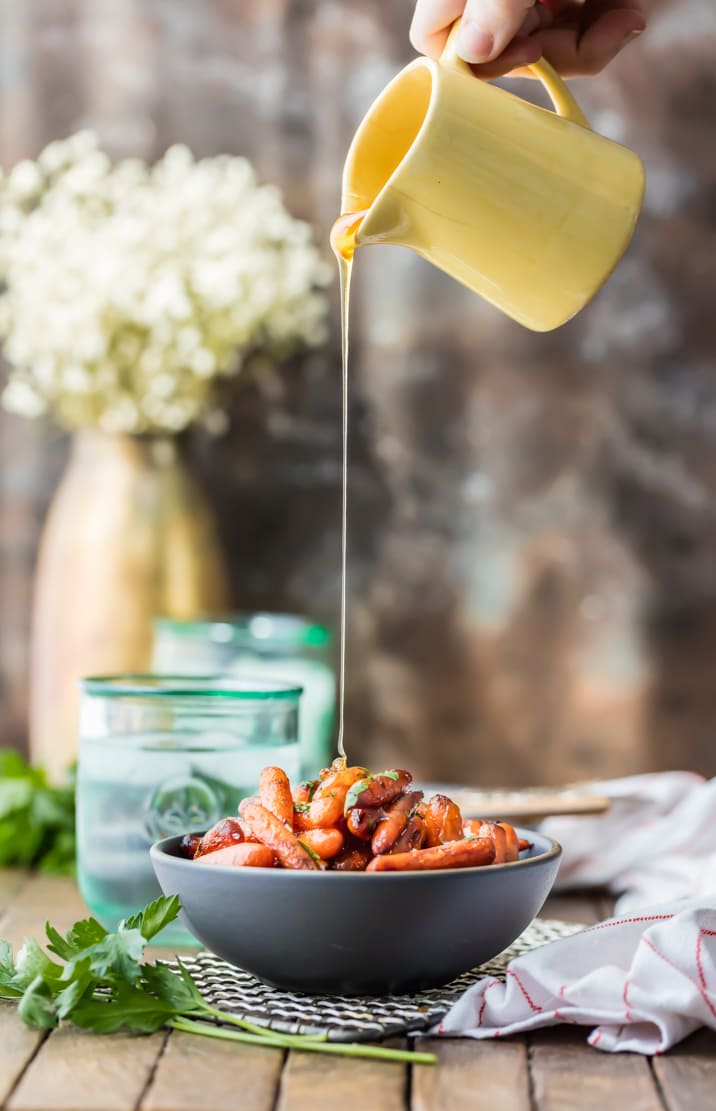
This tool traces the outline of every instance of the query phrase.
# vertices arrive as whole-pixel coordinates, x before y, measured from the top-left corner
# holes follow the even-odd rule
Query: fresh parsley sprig
[[[74,784],[71,778],[66,784],[59,786],[50,785],[43,769],[29,765],[17,750],[0,748],[0,867],[13,865],[36,868],[44,872],[72,875],[75,869],[75,815]]]
[[[116,932],[108,932],[94,917],[78,921],[64,936],[47,922],[47,950],[62,963],[52,959],[35,940],[27,939],[15,958],[10,943],[0,940],[0,998],[18,1001],[18,1016],[32,1029],[49,1030],[65,1020],[97,1033],[109,1033],[122,1029],[149,1034],[164,1026],[199,1035],[284,1049],[430,1064],[436,1060],[433,1054],[391,1049],[373,1045],[328,1043],[326,1035],[284,1035],[210,1006],[190,974],[177,958],[178,974],[165,963],[142,964],[145,945],[178,916],[180,906],[178,896],[159,898],[138,914],[122,922]]]

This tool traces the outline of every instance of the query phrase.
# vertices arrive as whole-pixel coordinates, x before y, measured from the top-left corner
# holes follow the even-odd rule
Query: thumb
[[[456,45],[458,55],[466,61],[472,63],[482,63],[490,61],[499,56],[519,31],[529,11],[534,5],[535,0],[469,0],[466,4],[458,33]]]

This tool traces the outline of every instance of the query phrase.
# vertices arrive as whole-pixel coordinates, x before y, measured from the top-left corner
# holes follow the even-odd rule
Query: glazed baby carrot
[[[313,829],[302,832],[299,839],[300,843],[313,852],[323,860],[331,860],[340,853],[344,845],[344,837],[342,831],[335,828],[325,828]]]
[[[179,845],[179,854],[185,858],[193,859],[196,855],[196,851],[201,842],[201,836],[194,834],[185,834],[182,838]]]
[[[498,864],[507,862],[510,857],[508,857],[507,840],[505,831],[498,823],[490,822],[484,822],[481,827],[478,836],[491,838],[495,847],[495,859],[494,863]]]
[[[370,841],[377,824],[384,816],[383,808],[366,809],[355,807],[348,811],[346,822],[348,831],[356,837],[364,841]]]
[[[347,794],[354,784],[365,776],[365,769],[358,767],[345,767],[331,772],[318,786],[304,818],[303,828],[324,828],[336,826],[343,816],[345,802]]]
[[[293,790],[292,794],[294,806],[300,808],[306,806],[311,800],[319,782],[318,780],[308,780],[300,783]]]
[[[241,843],[245,840],[245,835],[238,818],[228,817],[219,821],[209,830],[203,836],[198,843],[194,855],[197,859],[208,853]]]
[[[435,794],[417,811],[424,820],[426,827],[426,844],[431,847],[447,842],[458,840],[463,836],[463,820],[459,807],[445,795]]]
[[[425,845],[426,833],[425,821],[418,814],[413,814],[409,819],[407,825],[390,850],[390,854],[402,854],[414,849],[420,849]]]
[[[374,857],[366,870],[372,872],[391,871],[412,871],[475,867],[493,863],[495,854],[494,843],[488,838],[477,838],[472,840],[453,841],[434,847],[413,850],[405,853],[385,855]]]
[[[509,824],[504,822],[500,822],[496,824],[503,833],[505,837],[505,862],[512,862],[518,860],[520,848],[519,843],[519,839],[514,828]]]
[[[346,845],[342,851],[331,863],[331,869],[337,871],[365,871],[371,858],[370,845],[365,841]]]
[[[254,867],[271,868],[276,864],[276,856],[268,847],[262,844],[251,842],[244,842],[239,844],[232,845],[209,852],[196,858],[199,863],[235,867]]]
[[[248,832],[274,852],[282,867],[295,870],[316,870],[318,866],[309,853],[300,843],[296,835],[283,824],[274,814],[259,803],[245,798],[239,806],[239,814]]]
[[[404,770],[390,770],[374,776],[368,776],[354,781],[347,794],[345,802],[345,812],[354,807],[367,808],[384,807],[403,793],[412,781],[412,777],[410,773]]]
[[[377,824],[371,840],[371,846],[374,854],[383,854],[391,851],[395,843],[405,830],[412,812],[420,802],[423,796],[422,791],[412,791],[400,796],[385,808],[385,815]]]
[[[514,862],[519,859],[520,841],[513,827],[507,823],[502,823],[472,819],[463,821],[464,833],[479,837],[488,837],[493,840],[495,847],[495,864]]]
[[[186,857],[229,866],[275,866],[293,870],[378,871],[412,871],[470,867],[518,862],[520,852],[531,845],[509,823],[462,818],[458,805],[445,795],[439,793],[424,801],[422,791],[409,789],[413,778],[402,768],[373,775],[360,766],[348,767],[339,759],[312,779],[292,787],[284,770],[270,765],[261,771],[258,796],[245,798],[239,806],[239,818],[225,818],[202,837],[189,832],[180,840],[179,853]]]
[[[285,772],[279,767],[267,766],[261,772],[259,782],[259,792],[261,804],[281,821],[290,828],[293,826],[294,804],[289,780]]]

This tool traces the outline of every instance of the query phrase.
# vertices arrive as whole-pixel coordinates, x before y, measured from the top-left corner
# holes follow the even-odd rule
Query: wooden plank
[[[593,1049],[586,1043],[587,1029],[560,1027],[533,1034],[530,1039],[530,1066],[533,1097],[536,1111],[573,1111],[577,1105],[580,1111],[604,1111],[609,1108],[629,1107],[629,1111],[661,1111],[663,1106],[647,1058],[632,1054],[606,1054]]]
[[[614,916],[615,897],[606,893],[597,893],[595,896],[595,904],[600,920],[605,920]]]
[[[99,1037],[71,1027],[64,1027],[50,1036],[28,1068],[7,1104],[8,1111],[101,1111],[134,1111],[148,1083],[167,1036],[164,1032],[149,1036],[140,1036],[121,1034]]]
[[[665,1055],[653,1058],[652,1065],[668,1111],[704,1111],[714,1107],[716,1100],[716,1034],[709,1030],[703,1030],[694,1035]]]
[[[438,1061],[435,1067],[413,1067],[411,1111],[442,1111],[451,1107],[466,1111],[530,1111],[528,1063],[526,1042],[522,1039],[475,1041],[468,1039],[436,1039],[419,1039],[417,1048],[438,1054]]]
[[[237,1111],[273,1111],[285,1055],[279,1050],[225,1042],[174,1032],[170,1037],[141,1106],[142,1111]]]
[[[304,1053],[292,1051],[289,1055],[282,1077],[277,1111],[393,1111],[405,1111],[408,1079],[407,1064]]]
[[[35,1052],[43,1036],[37,1032],[29,1030],[17,1017],[14,1003],[0,1002],[0,1106],[3,1106],[19,1078]]]
[[[89,913],[73,880],[65,877],[34,875],[26,884],[19,886],[3,917],[1,925],[1,935],[17,947],[29,935],[41,942],[44,937],[45,922],[49,919],[59,930],[66,930],[79,918],[86,917]]]
[[[601,908],[592,892],[579,893],[557,893],[550,895],[541,910],[538,917],[559,919],[569,922],[582,923],[590,926],[601,919]]]
[[[22,888],[30,882],[31,874],[25,870],[0,868],[0,922],[14,899]]]
[[[74,880],[70,878],[11,871],[6,872],[0,869],[0,936],[8,939],[15,945],[19,945],[26,936],[32,936],[42,943],[45,936],[45,924],[48,920],[61,931],[67,929],[78,919],[88,917],[90,913],[81,896]],[[147,959],[153,961],[160,960],[169,961],[177,954],[194,955],[197,947],[170,947],[149,945],[146,952]]]

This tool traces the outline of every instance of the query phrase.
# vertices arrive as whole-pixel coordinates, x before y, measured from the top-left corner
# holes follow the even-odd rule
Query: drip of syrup
[[[345,767],[347,760],[344,743],[344,713],[345,691],[347,563],[347,504],[348,482],[348,367],[350,288],[353,260],[358,230],[367,210],[340,215],[331,229],[330,242],[339,266],[341,309],[342,406],[342,501],[341,524],[341,589],[340,622],[339,693],[339,714],[338,747],[339,759]]]

